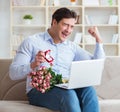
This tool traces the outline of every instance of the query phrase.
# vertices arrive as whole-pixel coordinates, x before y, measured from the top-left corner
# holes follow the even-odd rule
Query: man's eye
[[[68,25],[64,23],[63,25],[66,26]]]

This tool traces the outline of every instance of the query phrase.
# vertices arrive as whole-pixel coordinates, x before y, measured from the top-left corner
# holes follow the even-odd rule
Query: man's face
[[[52,24],[54,35],[54,37],[53,38],[55,43],[60,43],[66,40],[71,33],[72,33],[76,20],[73,18],[65,18],[60,21],[59,22],[58,24],[56,20],[53,20],[53,26]]]

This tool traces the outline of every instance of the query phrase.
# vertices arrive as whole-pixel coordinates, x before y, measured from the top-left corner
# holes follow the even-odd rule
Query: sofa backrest
[[[116,99],[120,98],[120,88],[119,84],[120,80],[120,57],[116,56],[111,56],[113,57],[108,57],[106,58],[103,73],[101,85],[95,87],[99,98],[102,99]],[[12,61],[12,59],[0,59],[0,100],[27,100],[26,91],[26,83],[25,79],[23,80],[14,81],[9,78],[9,67]]]
[[[26,91],[25,86],[26,82],[25,79],[23,80],[14,81],[9,78],[9,67],[12,61],[12,59],[0,59],[0,100],[27,100],[27,97],[25,91],[26,93],[25,89]]]

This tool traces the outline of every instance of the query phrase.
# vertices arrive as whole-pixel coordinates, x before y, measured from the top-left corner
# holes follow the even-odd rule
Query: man
[[[54,59],[53,64],[53,69],[56,73],[61,74],[62,74],[64,78],[69,76],[69,71],[72,61],[85,60],[93,59],[104,58],[105,54],[102,45],[102,41],[100,37],[100,35],[96,27],[91,27],[88,31],[96,40],[96,47],[95,51],[93,55],[83,49],[79,46],[72,42],[67,40],[68,36],[72,33],[74,26],[76,22],[76,18],[77,16],[75,12],[66,8],[60,8],[53,13],[51,27],[45,32],[33,35],[24,40],[22,44],[20,46],[18,50],[15,58],[12,63],[10,67],[10,75],[11,79],[15,80],[22,79],[27,77],[27,87],[26,85],[27,94],[30,104],[45,107],[54,110],[58,110],[61,112],[99,112],[99,108],[97,96],[95,91],[93,87],[80,88],[76,89],[67,90],[55,87],[48,92],[44,93],[44,94],[38,91],[30,86],[30,76],[29,78],[27,74],[28,74],[33,70],[40,66],[44,66],[48,67],[50,66],[48,62],[46,60],[44,51],[51,49],[51,55]]]

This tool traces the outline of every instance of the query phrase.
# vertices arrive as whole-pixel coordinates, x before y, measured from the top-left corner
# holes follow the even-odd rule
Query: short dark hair
[[[52,22],[54,18],[57,22],[58,22],[64,18],[72,18],[76,19],[77,17],[77,16],[76,12],[67,8],[63,7],[64,8],[60,8],[55,11],[52,16]]]

